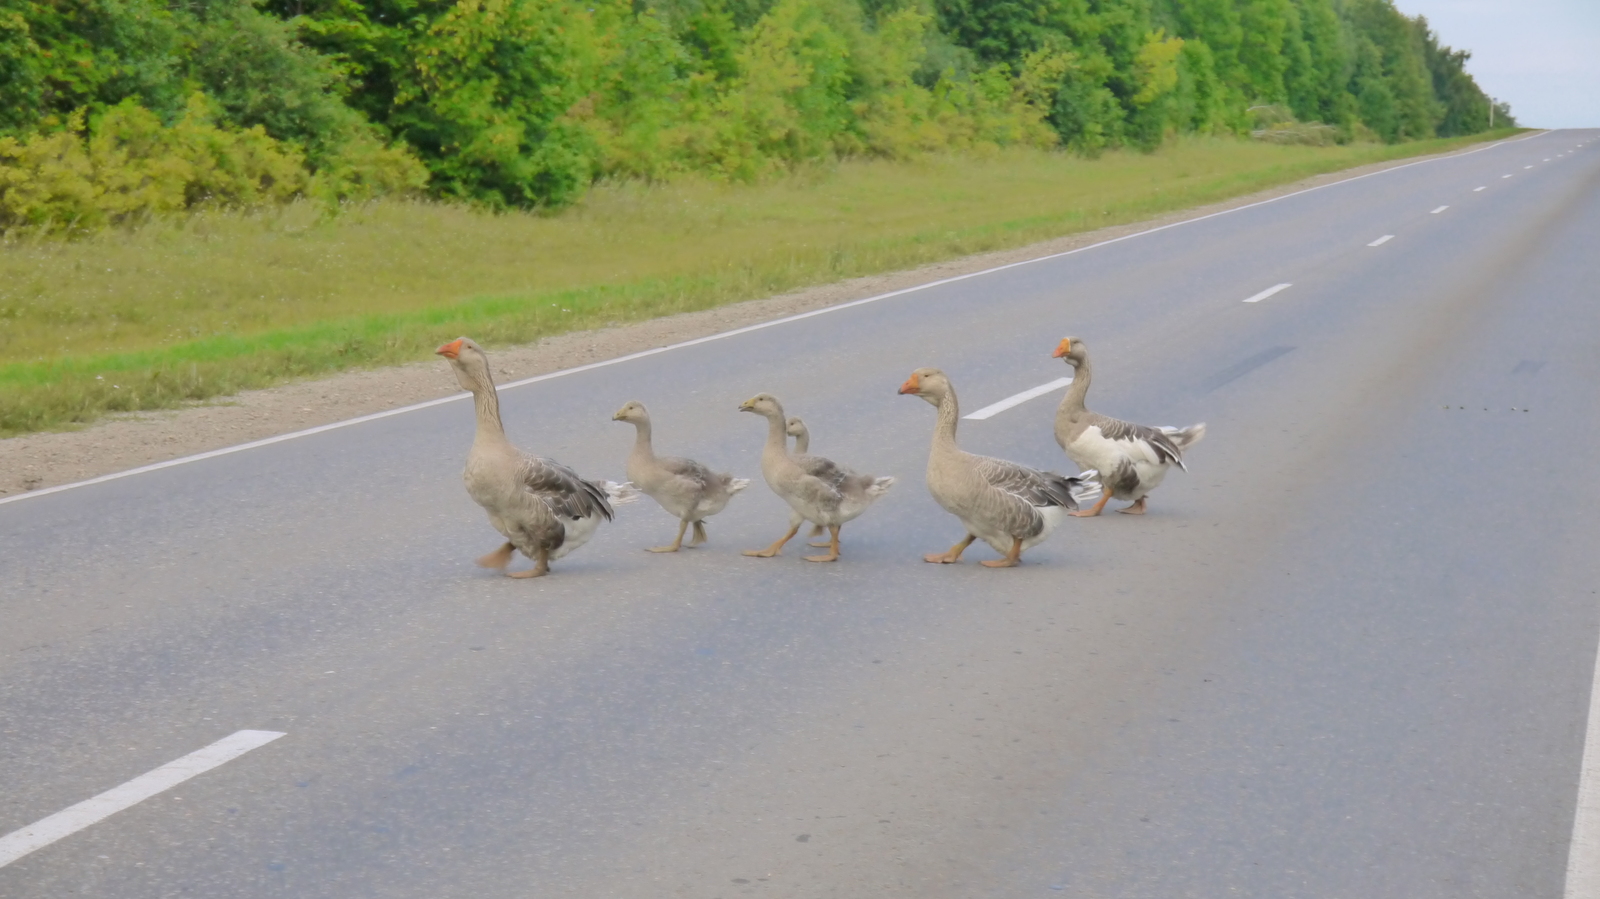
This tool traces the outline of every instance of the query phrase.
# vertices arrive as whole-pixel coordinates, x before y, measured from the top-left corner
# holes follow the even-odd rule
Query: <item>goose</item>
[[[539,577],[549,573],[549,564],[587,543],[602,520],[612,520],[614,506],[633,501],[640,495],[630,484],[585,480],[559,462],[522,452],[507,439],[499,411],[498,397],[486,355],[474,341],[463,337],[440,346],[435,352],[448,359],[461,386],[473,393],[476,415],[476,432],[462,476],[469,494],[487,512],[491,523],[507,540],[500,548],[476,560],[480,566],[504,571],[516,550],[535,560],[535,568],[508,573],[513,578]]]
[[[797,416],[787,418],[785,431],[786,435],[795,438],[793,450],[793,457],[805,468],[805,461],[800,458],[807,455],[809,447],[809,431],[803,420]],[[821,524],[813,524],[808,538],[815,538],[821,536],[827,531]],[[829,542],[808,542],[808,545],[819,548],[829,547]],[[820,459],[821,463],[830,464],[826,459]]]
[[[676,552],[680,549],[686,530],[693,524],[694,533],[690,547],[707,541],[703,520],[723,510],[733,495],[749,486],[749,480],[711,471],[703,464],[690,459],[677,457],[658,457],[653,450],[651,440],[651,420],[645,405],[631,400],[613,415],[613,420],[631,423],[636,429],[635,443],[627,461],[626,472],[630,482],[681,522],[674,542],[667,546],[651,547],[647,551],[658,553]]]
[[[809,431],[803,420],[799,416],[787,418],[785,431],[786,435],[795,438],[793,452],[797,455],[807,454],[809,447]]]
[[[967,453],[959,448],[956,437],[959,409],[956,394],[946,375],[937,368],[919,368],[900,386],[899,394],[919,396],[939,409],[933,435],[927,472],[928,490],[942,508],[959,518],[968,534],[946,552],[924,555],[926,563],[956,564],[967,547],[980,538],[1004,556],[1000,560],[981,560],[980,565],[993,568],[1018,566],[1021,553],[1046,539],[1065,515],[1095,496],[1094,470],[1071,477],[1033,469],[1014,462]]]
[[[768,437],[762,453],[762,473],[770,488],[790,505],[792,511],[788,533],[763,550],[746,550],[743,555],[766,558],[779,555],[783,546],[797,533],[803,520],[827,527],[830,535],[829,552],[824,555],[802,557],[810,562],[830,562],[839,559],[839,534],[841,526],[860,515],[895,483],[895,478],[859,474],[830,460],[815,456],[791,457],[787,447],[786,420],[779,400],[763,392],[739,405],[740,411],[755,413],[769,419]]]
[[[1136,515],[1146,513],[1146,496],[1159,485],[1173,465],[1186,470],[1181,454],[1205,437],[1206,425],[1201,423],[1184,428],[1143,426],[1112,418],[1087,410],[1084,401],[1091,382],[1091,366],[1083,340],[1066,336],[1052,354],[1076,369],[1070,386],[1057,410],[1054,429],[1057,443],[1080,468],[1098,470],[1102,494],[1092,509],[1072,513],[1081,517],[1098,516],[1111,498],[1133,502],[1119,512]]]

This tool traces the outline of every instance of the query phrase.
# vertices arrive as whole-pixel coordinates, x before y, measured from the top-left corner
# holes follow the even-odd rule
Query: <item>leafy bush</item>
[[[214,109],[204,95],[194,94],[182,119],[169,129],[153,113],[128,100],[106,111],[85,128],[83,112],[72,115],[67,129],[22,140],[0,137],[0,229],[9,232],[81,232],[159,214],[205,207],[245,207],[286,201],[304,193],[311,183],[298,150],[267,136],[261,128],[229,129],[217,126]]]

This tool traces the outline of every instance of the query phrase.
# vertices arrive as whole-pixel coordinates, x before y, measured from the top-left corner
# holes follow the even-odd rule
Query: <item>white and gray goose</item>
[[[1171,467],[1185,468],[1183,453],[1203,438],[1207,427],[1202,423],[1183,428],[1138,425],[1089,411],[1084,401],[1091,382],[1091,366],[1084,341],[1070,336],[1060,342],[1053,354],[1075,369],[1073,379],[1057,410],[1054,431],[1058,443],[1079,468],[1098,470],[1102,496],[1091,509],[1072,514],[1084,517],[1099,516],[1107,502],[1113,498],[1133,503],[1118,511],[1129,514],[1145,514],[1147,495],[1160,484]]]

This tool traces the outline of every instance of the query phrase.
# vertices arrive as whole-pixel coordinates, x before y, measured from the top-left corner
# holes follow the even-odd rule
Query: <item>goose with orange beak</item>
[[[923,556],[927,563],[955,564],[969,545],[980,538],[1004,556],[1000,560],[983,560],[980,564],[994,569],[1019,565],[1021,553],[1045,540],[1063,518],[1096,495],[1093,470],[1071,478],[1012,462],[961,451],[956,439],[959,410],[957,396],[947,376],[937,368],[922,368],[914,371],[900,388],[899,394],[919,396],[938,409],[927,469],[927,486],[936,503],[959,519],[966,528],[966,536],[947,551]]]
[[[500,548],[476,560],[481,567],[505,570],[517,550],[535,561],[535,568],[509,573],[514,579],[547,575],[550,563],[587,543],[601,522],[613,518],[613,506],[634,501],[639,495],[630,484],[586,480],[556,461],[522,452],[507,439],[487,356],[476,343],[464,337],[443,344],[435,352],[449,361],[460,385],[473,394],[476,418],[476,432],[462,477],[469,495],[486,510],[491,523],[507,540]]]
[[[1071,336],[1061,340],[1052,355],[1075,369],[1072,382],[1057,411],[1054,430],[1058,444],[1080,468],[1097,470],[1102,491],[1099,501],[1089,510],[1072,513],[1086,518],[1099,515],[1110,498],[1133,503],[1117,511],[1128,514],[1145,514],[1147,495],[1160,484],[1171,467],[1186,468],[1182,453],[1202,439],[1207,431],[1204,422],[1184,428],[1144,426],[1116,419],[1086,409],[1085,398],[1091,382],[1091,366],[1084,341]]]

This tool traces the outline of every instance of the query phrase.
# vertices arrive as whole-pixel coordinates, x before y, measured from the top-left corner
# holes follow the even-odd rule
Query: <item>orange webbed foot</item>
[[[491,569],[503,570],[511,562],[515,548],[512,543],[508,542],[494,551],[475,560],[478,566]]]

